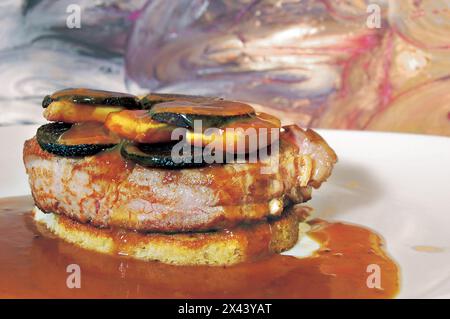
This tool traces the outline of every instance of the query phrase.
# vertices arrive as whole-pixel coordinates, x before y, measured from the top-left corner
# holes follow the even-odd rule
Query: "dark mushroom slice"
[[[142,144],[140,144],[129,142],[124,142],[121,146],[121,154],[125,159],[130,160],[142,166],[169,169],[175,169],[199,167],[207,165],[202,156],[195,157],[196,153],[193,147],[189,146],[191,151],[186,154],[181,151],[181,154],[172,154],[172,149],[177,143]],[[198,153],[202,154],[201,149]]]
[[[80,88],[71,88],[58,91],[50,95],[45,96],[42,104],[43,108],[47,108],[52,103],[56,101],[64,101],[76,104],[80,104],[96,106],[98,105],[107,106],[116,106],[128,109],[141,109],[141,105],[139,100],[136,96],[129,94],[109,91]]]
[[[155,104],[149,112],[150,116],[156,121],[190,129],[194,128],[195,122],[200,120],[203,128],[216,127],[224,127],[228,122],[244,119],[248,119],[255,114],[255,110],[249,105],[241,102],[221,100],[217,100],[201,103],[195,103],[188,101],[177,101]]]
[[[45,97],[42,104],[45,109],[44,113],[44,117],[50,121],[71,123],[95,121],[98,122],[104,122],[110,113],[117,112],[126,109],[140,109],[140,103],[138,98],[129,94],[87,89],[67,89],[56,92],[50,96]]]
[[[72,144],[62,143],[61,136],[70,130],[74,126],[72,124],[56,122],[52,123],[46,124],[38,128],[36,135],[37,141],[41,148],[46,151],[53,154],[66,157],[80,157],[93,155],[110,148],[114,147],[117,143],[92,143]],[[112,142],[117,141],[113,139]]]

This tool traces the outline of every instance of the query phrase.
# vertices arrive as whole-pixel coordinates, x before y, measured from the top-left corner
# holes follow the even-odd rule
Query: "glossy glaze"
[[[0,199],[0,283],[0,297],[69,298],[91,297],[122,298],[214,298],[218,297],[247,298],[390,298],[395,296],[399,288],[399,271],[397,266],[387,255],[382,248],[382,241],[379,236],[366,228],[339,223],[329,223],[318,220],[314,222],[310,236],[321,242],[322,246],[314,257],[300,259],[290,256],[276,255],[257,261],[230,267],[184,267],[132,260],[122,256],[112,257],[90,252],[76,247],[51,236],[33,222],[29,212],[33,204],[31,197]],[[69,289],[65,283],[70,274],[66,270],[70,264],[79,264],[81,271],[81,289]],[[373,273],[367,272],[367,266],[377,264],[381,271],[381,289],[367,287],[367,278]]]

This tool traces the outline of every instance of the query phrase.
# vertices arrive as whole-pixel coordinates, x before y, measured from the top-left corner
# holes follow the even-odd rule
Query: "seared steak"
[[[256,163],[212,165],[203,168],[172,170],[147,168],[124,161],[117,150],[110,150],[94,156],[79,158],[69,158],[56,156],[41,149],[35,138],[26,141],[24,147],[24,161],[35,203],[42,211],[66,215],[83,223],[89,223],[101,227],[120,227],[138,231],[169,232],[198,231],[229,228],[241,223],[251,223],[280,215],[284,205],[303,202],[310,199],[311,187],[319,187],[328,177],[336,160],[336,154],[319,135],[311,130],[303,130],[296,126],[287,126],[280,136],[279,162],[266,160]],[[263,167],[275,166],[272,173],[268,174],[263,173]]]

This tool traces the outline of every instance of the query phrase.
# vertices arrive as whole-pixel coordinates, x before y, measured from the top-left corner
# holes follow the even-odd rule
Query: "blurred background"
[[[409,132],[450,136],[450,0],[346,0],[259,0],[132,0],[128,1],[110,0],[0,0],[0,125],[44,123],[40,104],[43,96],[66,87],[83,87],[142,94],[150,91],[213,95],[246,101],[281,117],[285,123],[295,122],[308,127]]]

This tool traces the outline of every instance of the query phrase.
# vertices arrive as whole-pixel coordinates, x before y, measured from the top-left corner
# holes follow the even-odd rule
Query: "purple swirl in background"
[[[127,75],[140,85],[154,90],[225,96],[270,107],[280,115],[309,126],[322,114],[328,99],[342,87],[341,75],[349,60],[370,50],[380,42],[380,34],[369,29],[363,23],[360,27],[340,23],[331,17],[323,4],[316,1],[287,2],[279,1],[180,1],[173,2],[153,1],[146,6],[131,33],[126,54]]]
[[[43,121],[41,103],[42,97],[50,92],[68,87],[94,87],[122,91],[127,90],[124,81],[123,54],[127,35],[134,22],[128,18],[144,1],[130,1],[128,6],[118,4],[124,1],[108,1],[102,2],[82,0],[75,1],[69,0],[52,1],[48,0],[30,0],[26,1],[4,0],[0,2],[0,83],[2,87],[0,94],[3,109],[0,118],[0,125],[38,123]],[[70,29],[66,27],[67,5],[78,3],[82,9],[82,29]]]
[[[0,7],[3,16],[0,46],[0,81],[4,86],[0,99],[7,102],[7,111],[0,124],[41,121],[33,107],[43,95],[61,87],[82,86],[142,93],[150,90],[155,91],[215,95],[247,101],[282,118],[285,123],[296,122],[305,126],[352,129],[369,129],[450,135],[450,90],[446,89],[450,80],[450,0],[365,1],[361,0],[299,0],[255,1],[201,0],[69,1],[29,0],[17,6],[17,1],[6,0]],[[68,29],[65,25],[67,5],[77,2],[82,8],[82,29]],[[381,14],[381,28],[372,28],[367,24],[369,4],[378,6]]]
[[[269,109],[287,121],[294,121],[306,126],[358,129],[366,128],[431,133],[450,135],[449,119],[450,103],[431,93],[439,91],[440,95],[449,96],[444,90],[439,90],[449,73],[448,52],[444,50],[448,47],[449,21],[445,4],[428,1],[402,1],[400,5],[394,1],[377,1],[383,15],[382,28],[372,30],[366,25],[368,1],[182,1],[171,2],[155,0],[147,4],[133,27],[126,52],[127,77],[142,87],[160,91],[216,95],[252,102],[262,109]],[[422,12],[422,19],[410,16],[422,7],[428,8],[431,13]],[[434,105],[415,105],[424,100],[437,100]],[[420,89],[421,95],[416,97],[415,88],[424,85],[429,89]],[[427,42],[426,51],[413,45]],[[406,99],[409,106],[403,106]],[[432,51],[435,47],[442,51]]]

